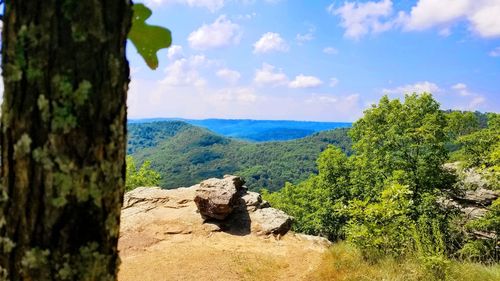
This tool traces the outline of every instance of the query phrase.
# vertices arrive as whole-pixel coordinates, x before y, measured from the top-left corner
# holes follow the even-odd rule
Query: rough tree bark
[[[126,121],[126,95],[129,78],[129,69],[125,54],[125,43],[131,20],[131,0],[6,0],[2,40],[2,66],[5,89],[1,115],[0,256],[0,280],[115,280],[119,261],[117,247],[120,211],[124,189]]]

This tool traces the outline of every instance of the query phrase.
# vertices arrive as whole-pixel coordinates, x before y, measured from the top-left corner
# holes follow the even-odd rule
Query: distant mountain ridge
[[[311,173],[316,173],[316,160],[321,151],[331,144],[341,147],[348,155],[351,151],[351,141],[347,134],[348,128],[341,128],[314,133],[307,137],[288,141],[272,142],[250,142],[223,136],[206,129],[180,121],[165,121],[146,123],[129,123],[128,130],[128,153],[141,163],[146,160],[151,161],[151,167],[160,173],[162,177],[160,185],[165,188],[173,188],[181,186],[190,186],[204,179],[212,177],[221,177],[226,174],[233,174],[245,177],[248,187],[253,190],[264,188],[272,190],[277,190],[283,187],[286,181],[295,182],[306,179]]]
[[[276,120],[262,120],[240,119],[205,119],[199,120],[193,119],[171,118],[151,118],[147,119],[134,119],[127,121],[131,124],[149,123],[153,122],[170,121],[181,121],[193,125],[200,126],[227,137],[257,142],[274,141],[284,141],[302,138],[313,134],[317,132],[339,128],[350,128],[353,123],[345,122],[328,122],[306,121]]]

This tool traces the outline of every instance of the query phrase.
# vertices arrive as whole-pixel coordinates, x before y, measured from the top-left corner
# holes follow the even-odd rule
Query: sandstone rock
[[[123,206],[122,208],[125,209],[132,207],[136,205],[150,203],[154,205],[168,202],[170,199],[169,197],[165,196],[164,191],[158,187],[139,187],[129,192],[125,193],[124,197]]]
[[[250,213],[252,232],[262,235],[267,235],[271,234],[278,235],[283,235],[287,233],[290,229],[292,224],[293,218],[282,211],[270,207],[268,208],[258,209],[252,213]]]
[[[220,220],[224,220],[233,210],[239,203],[239,193],[244,190],[243,186],[244,182],[241,177],[233,176],[224,176],[223,180],[214,178],[203,181],[196,190],[196,192],[194,200],[199,211],[202,216],[208,218],[212,218]]]
[[[467,190],[464,195],[462,199],[465,200],[470,201],[476,204],[484,206],[488,206],[499,197],[498,193],[494,191],[482,188],[479,188],[475,190]]]
[[[244,203],[247,210],[252,212],[256,210],[261,206],[262,202],[262,198],[260,194],[255,192],[245,192],[241,197],[241,199],[244,201],[241,203]]]

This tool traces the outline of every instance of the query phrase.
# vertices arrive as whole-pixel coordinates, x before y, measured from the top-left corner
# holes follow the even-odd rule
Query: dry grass
[[[429,272],[415,259],[398,260],[392,259],[386,259],[376,263],[371,263],[363,259],[359,251],[353,247],[343,243],[336,243],[328,252],[324,254],[322,262],[316,271],[309,276],[308,280],[320,281],[325,280],[332,281],[341,280],[345,281],[352,280],[360,281],[365,280],[418,281],[419,280],[425,281],[440,280]],[[490,266],[472,263],[463,263],[452,261],[449,266],[445,280],[455,281],[500,281],[500,265]]]

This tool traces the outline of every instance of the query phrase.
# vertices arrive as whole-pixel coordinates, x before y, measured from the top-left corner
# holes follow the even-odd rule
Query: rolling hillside
[[[340,122],[322,122],[300,121],[274,120],[260,120],[238,119],[202,119],[204,120],[169,118],[155,118],[151,119],[145,119],[129,120],[129,123],[134,124],[169,121],[182,121],[189,124],[205,128],[222,135],[228,137],[257,142],[274,141],[283,141],[301,138],[311,135],[317,132],[339,128],[347,128],[351,127],[352,123]]]
[[[188,186],[210,177],[220,177],[226,174],[235,174],[244,176],[250,189],[258,190],[262,188],[277,190],[281,188],[286,181],[295,182],[303,180],[316,171],[315,162],[320,152],[325,149],[328,144],[339,145],[349,154],[351,143],[346,129],[338,129],[316,133],[306,138],[283,142],[274,142],[254,143],[232,139],[214,133],[206,129],[198,127],[179,121],[167,121],[136,124],[129,124],[129,136],[128,151],[138,161],[150,160],[153,168],[162,174],[161,186],[165,188],[173,188],[181,186]]]

